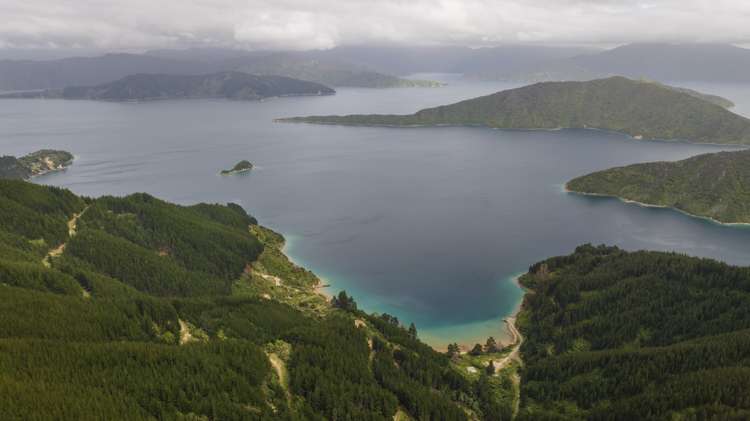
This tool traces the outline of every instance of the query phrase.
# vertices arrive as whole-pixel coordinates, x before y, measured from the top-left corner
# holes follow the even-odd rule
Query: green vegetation
[[[37,151],[19,158],[8,156],[4,156],[0,157],[0,179],[28,179],[31,177],[41,175],[49,172],[63,169],[70,165],[74,159],[73,155],[66,151],[50,150],[45,149]]]
[[[615,168],[597,172],[571,180],[567,185],[568,190],[580,193],[613,196],[650,205],[672,207],[694,215],[706,217],[725,223],[750,223],[750,151],[739,151],[700,155],[682,161],[645,163]]]
[[[320,116],[285,118],[276,121],[350,125],[420,126],[471,125],[513,129],[595,128],[621,132],[642,139],[672,139],[709,143],[750,144],[750,120],[735,114],[720,106],[691,94],[653,83],[630,80],[621,76],[584,82],[545,82],[443,106],[422,110],[410,115],[370,115]]]
[[[357,309],[355,299],[342,292],[332,305],[314,290],[321,281],[312,273],[291,263],[282,252],[284,237],[260,225],[239,206],[203,204],[180,207],[141,193],[123,197],[81,198],[63,189],[40,186],[17,180],[0,180],[0,403],[3,420],[50,419],[102,419],[355,420],[426,419],[508,419],[511,409],[503,376],[470,377],[447,357],[419,341],[415,325],[403,326],[393,316],[369,315]]]
[[[625,252],[613,247],[580,246],[572,255],[552,258],[536,264],[520,279],[523,285],[534,291],[526,295],[519,323],[526,339],[521,347],[525,366],[522,372],[522,406],[518,420],[549,419],[746,419],[750,414],[750,402],[746,399],[750,386],[750,268],[738,268],[714,261],[661,252]]]
[[[249,171],[253,168],[253,164],[246,160],[242,160],[235,165],[232,169],[224,170],[220,171],[222,175],[231,175]]]

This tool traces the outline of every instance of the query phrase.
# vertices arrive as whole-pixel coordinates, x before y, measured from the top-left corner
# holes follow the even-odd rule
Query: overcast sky
[[[601,45],[608,46],[632,42],[666,41],[671,42],[726,42],[738,44],[750,44],[750,0],[358,0],[0,0],[0,48],[67,48],[118,50],[202,46],[237,47],[255,49],[305,49],[369,43],[442,44],[480,46],[512,43]]]

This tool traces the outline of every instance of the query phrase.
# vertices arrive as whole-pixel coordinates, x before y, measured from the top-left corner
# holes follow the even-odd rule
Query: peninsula
[[[277,119],[278,122],[291,122],[345,125],[400,126],[481,126],[510,129],[596,128],[624,133],[639,139],[681,140],[701,143],[750,144],[750,119],[738,115],[692,91],[686,91],[646,81],[635,81],[620,76],[584,82],[544,82],[459,102],[454,104],[425,109],[409,115],[361,115],[297,117]]]
[[[706,217],[723,223],[750,223],[750,150],[733,152],[723,152],[700,155],[676,162],[657,162],[636,164],[604,170],[573,179],[565,185],[569,191],[586,194],[618,197],[622,199],[648,205],[674,208],[696,216]]]
[[[253,164],[246,160],[242,160],[235,165],[232,169],[224,170],[221,171],[221,175],[232,175],[247,172],[253,168]]]
[[[49,172],[61,170],[66,168],[72,163],[74,156],[70,153],[66,151],[43,149],[18,158],[11,156],[4,156],[0,157],[0,178],[5,179],[21,179],[26,180],[32,177],[42,175]]]
[[[236,100],[260,100],[272,97],[330,95],[336,93],[333,89],[321,84],[280,76],[259,76],[235,71],[200,75],[146,74],[135,74],[116,81],[93,86],[69,87],[63,89],[3,94],[0,98],[47,98],[82,99],[112,101],[142,101],[170,99],[222,98]]]

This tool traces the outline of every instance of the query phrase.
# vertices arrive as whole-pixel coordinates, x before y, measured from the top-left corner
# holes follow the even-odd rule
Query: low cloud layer
[[[0,0],[0,48],[67,48],[123,50],[183,47],[234,47],[254,49],[305,49],[369,43],[385,44],[440,45],[555,44],[610,45],[634,42],[725,42],[739,44],[750,44],[750,2],[743,0],[411,0],[158,0]]]

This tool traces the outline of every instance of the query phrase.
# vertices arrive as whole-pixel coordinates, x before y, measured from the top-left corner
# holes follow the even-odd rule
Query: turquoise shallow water
[[[506,85],[456,82],[444,89],[342,90],[334,97],[286,98],[258,103],[219,101],[172,101],[137,104],[19,100],[0,101],[0,152],[19,155],[44,147],[68,149],[77,156],[75,164],[66,172],[39,177],[36,182],[64,186],[84,195],[122,194],[143,191],[180,203],[236,201],[269,226],[291,239],[287,250],[294,260],[315,271],[337,290],[346,288],[366,310],[392,313],[405,323],[416,322],[421,337],[437,347],[453,341],[469,344],[490,336],[503,337],[503,318],[515,311],[522,293],[512,278],[535,262],[552,255],[567,254],[584,242],[614,244],[625,248],[669,250],[720,259],[737,264],[750,264],[750,229],[725,227],[665,209],[644,208],[614,200],[565,194],[560,186],[571,177],[612,166],[651,160],[672,160],[722,149],[714,146],[635,141],[623,135],[589,130],[508,131],[479,128],[369,128],[274,124],[273,118],[296,115],[360,112],[405,112],[493,92]],[[728,86],[702,87],[735,99],[740,113],[750,109],[750,88]],[[250,174],[221,178],[217,172],[247,158],[257,166]]]

